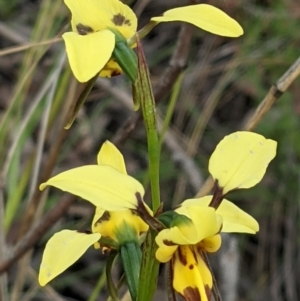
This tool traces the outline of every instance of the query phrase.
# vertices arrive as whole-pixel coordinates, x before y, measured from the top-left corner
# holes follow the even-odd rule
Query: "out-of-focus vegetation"
[[[57,209],[56,217],[61,216],[44,236],[37,238],[30,252],[20,260],[13,263],[1,279],[1,289],[5,293],[5,287],[10,300],[103,300],[107,295],[103,273],[105,255],[91,249],[79,262],[43,289],[38,286],[36,277],[44,245],[51,234],[61,228],[89,229],[93,211],[92,207],[63,192],[51,190],[48,194],[38,192],[38,184],[60,171],[94,162],[101,144],[107,139],[115,142],[125,156],[129,173],[146,184],[148,182],[145,132],[140,122],[130,131],[139,113],[132,112],[130,83],[122,76],[107,80],[99,79],[71,129],[64,130],[68,115],[81,88],[71,74],[65,55],[64,44],[60,41],[0,56],[0,165],[1,169],[0,198],[0,264],[14,252],[16,244],[27,242],[25,235],[38,224],[41,229],[47,213]],[[219,37],[191,28],[185,28],[192,38],[182,49],[190,49],[187,63],[183,54],[178,54],[175,61],[170,59],[176,49],[176,44],[182,24],[160,24],[142,43],[151,69],[154,88],[163,91],[159,96],[158,111],[160,123],[170,113],[170,118],[162,147],[161,164],[162,201],[169,207],[195,195],[208,175],[207,166],[209,157],[217,143],[227,134],[240,129],[260,103],[270,88],[300,55],[300,0],[216,0],[207,2],[224,10],[243,26],[245,35],[237,39]],[[279,98],[254,130],[278,142],[278,153],[262,182],[250,190],[229,193],[228,198],[260,220],[260,232],[255,236],[243,236],[237,249],[239,259],[238,300],[284,300],[295,301],[299,299],[300,259],[299,215],[300,193],[300,78]],[[18,1],[0,0],[0,52],[10,47],[48,40],[60,36],[69,26],[70,15],[62,0]],[[151,16],[159,15],[167,8],[188,4],[188,1],[137,0],[129,3],[140,15],[140,25],[145,25]],[[171,64],[186,65],[182,81],[176,82],[180,89],[177,99],[173,89],[160,88],[165,79],[165,71]],[[172,92],[177,104],[172,109]],[[162,280],[159,290],[165,290]],[[115,273],[122,273],[116,266]],[[101,293],[94,298],[98,289]],[[159,295],[157,301],[165,298]]]

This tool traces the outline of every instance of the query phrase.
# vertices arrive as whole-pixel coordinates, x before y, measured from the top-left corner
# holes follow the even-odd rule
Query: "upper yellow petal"
[[[227,136],[218,144],[209,161],[209,171],[214,179],[218,181],[218,185],[223,189],[223,194],[226,194],[229,190],[244,188],[250,188],[257,184],[262,178],[270,161],[275,157],[276,153],[277,142],[266,138],[258,134],[250,132],[236,132]]]
[[[129,7],[118,0],[86,0],[82,1],[76,0],[65,0],[65,4],[67,5],[70,10],[72,14],[72,25],[73,31],[77,32],[77,26],[82,25],[90,27],[94,32],[110,28],[119,30],[122,35],[127,39],[131,37],[135,34],[137,27],[137,19],[133,11]]]
[[[187,246],[180,246],[176,252],[174,258],[172,259],[173,265],[173,285],[174,289],[188,301],[206,301],[210,300],[210,294],[212,286],[212,276],[207,266],[202,257],[195,248]]]
[[[241,209],[233,203],[225,199],[224,198],[220,205],[216,211],[216,213],[222,216],[223,222],[223,226],[221,232],[246,233],[254,234],[259,231],[259,225],[257,221],[250,215]],[[208,206],[212,198],[211,194],[210,196],[206,196],[201,198],[195,199],[189,199],[184,201],[180,206]]]
[[[115,46],[115,35],[111,31],[107,30],[102,30],[102,31],[89,34],[85,35],[80,35],[76,33],[72,32],[68,32],[62,35],[65,42],[67,54],[71,69],[74,75],[79,82],[86,82],[99,73],[110,59]],[[76,2],[82,2],[81,0]]]
[[[53,186],[81,197],[96,206],[109,211],[131,209],[135,209],[137,206],[137,194],[140,194],[141,198],[144,196],[144,188],[138,181],[131,177],[120,172],[112,167],[105,165],[89,165],[72,169],[61,173],[49,179],[47,182],[40,185],[40,189],[42,190],[47,186]]]
[[[185,205],[187,206],[182,206],[175,210],[177,213],[186,215],[188,217],[192,220],[193,225],[195,229],[192,233],[193,237],[193,240],[190,239],[190,244],[198,243],[205,238],[210,237],[220,232],[222,225],[222,218],[217,214],[215,209],[211,207],[206,207],[202,206],[202,207],[190,205]],[[185,236],[190,238],[190,233],[189,236]]]
[[[40,268],[39,275],[38,279],[41,286],[45,285],[50,281],[69,267],[81,257],[90,246],[100,239],[101,235],[97,233],[92,234],[80,233],[76,231],[67,230],[63,230],[53,235],[47,243],[44,251]]]
[[[110,142],[109,141],[105,141],[102,146],[99,152],[97,157],[97,161],[98,165],[108,165],[116,169],[122,173],[127,174],[124,160],[123,156],[119,150]]]
[[[237,37],[243,34],[243,30],[241,26],[233,19],[221,10],[213,6],[206,4],[199,4],[176,8],[166,11],[162,16],[156,17],[151,18],[152,21],[158,22],[181,21],[190,23],[202,29],[215,34],[222,36],[233,37]]]
[[[220,231],[222,224],[222,220],[220,216],[216,214],[215,209],[211,207],[197,206],[183,206],[175,210],[177,213],[182,214],[190,218],[191,222],[183,223],[168,229],[165,229],[159,232],[155,239],[158,246],[157,250],[156,255],[157,260],[161,262],[166,262],[170,260],[173,254],[177,248],[175,245],[195,245],[204,239],[212,236],[216,234]]]

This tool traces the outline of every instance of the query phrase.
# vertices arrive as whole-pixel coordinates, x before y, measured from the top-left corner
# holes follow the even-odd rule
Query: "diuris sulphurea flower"
[[[71,25],[72,31],[63,34],[70,66],[74,75],[79,82],[87,82],[99,73],[100,76],[109,77],[117,75],[124,71],[130,78],[133,83],[135,80],[136,72],[135,68],[137,68],[135,55],[131,50],[135,45],[134,41],[136,33],[141,39],[147,34],[158,24],[162,22],[180,21],[189,23],[214,34],[231,37],[237,37],[243,34],[241,26],[233,19],[216,7],[206,4],[201,4],[193,5],[171,9],[165,12],[160,16],[152,17],[149,23],[137,33],[137,26],[138,20],[134,13],[129,7],[118,0],[65,0],[65,3],[70,10],[72,15]]]
[[[123,252],[127,257],[128,253],[136,252],[135,256],[136,264],[136,269],[131,267],[131,270],[135,271],[133,278],[138,280],[138,274],[140,262],[140,256],[139,239],[141,235],[148,230],[148,226],[139,216],[137,208],[142,205],[151,215],[152,213],[148,207],[141,199],[144,193],[143,187],[139,182],[127,175],[124,159],[122,155],[114,145],[106,141],[101,148],[97,158],[98,165],[94,165],[79,167],[62,173],[50,179],[45,183],[40,186],[42,190],[48,185],[56,187],[82,197],[96,206],[95,214],[93,219],[91,232],[81,232],[69,230],[63,230],[53,235],[47,243],[43,256],[39,274],[39,282],[42,286],[46,284],[64,271],[81,257],[89,247],[93,245],[97,248],[102,247],[106,249],[115,248]],[[103,241],[110,244],[102,244]],[[128,245],[130,252],[127,252]]]
[[[171,261],[173,289],[188,301],[209,301],[213,282],[211,273],[205,261],[204,254],[215,252],[221,247],[221,239],[220,232],[235,233],[244,233],[255,234],[259,229],[259,225],[255,219],[231,202],[223,198],[230,190],[254,187],[262,178],[270,161],[275,157],[277,143],[258,134],[249,132],[237,132],[227,136],[218,144],[209,161],[209,170],[215,181],[215,193],[206,197],[185,200],[173,213],[176,218],[169,218],[170,214],[165,213],[159,218],[168,228],[159,232],[156,238],[156,242],[158,246],[156,253],[157,260],[163,263]]]

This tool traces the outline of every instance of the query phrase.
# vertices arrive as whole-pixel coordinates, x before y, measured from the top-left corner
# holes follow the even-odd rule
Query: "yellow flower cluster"
[[[237,132],[227,136],[218,144],[209,161],[209,170],[216,183],[216,193],[219,197],[219,204],[213,207],[211,203],[215,197],[211,195],[200,198],[186,200],[174,211],[180,216],[187,217],[171,224],[168,228],[161,230],[156,237],[158,248],[156,255],[157,260],[164,263],[171,260],[173,268],[173,288],[187,300],[208,300],[212,286],[212,277],[203,257],[203,252],[214,252],[218,250],[221,244],[220,232],[240,232],[254,234],[260,229],[256,220],[232,203],[224,198],[225,194],[234,189],[249,188],[257,184],[262,178],[270,161],[274,158],[276,151],[276,142],[254,133],[248,132]],[[91,233],[81,233],[76,231],[64,230],[55,234],[47,243],[40,269],[39,278],[40,285],[44,285],[61,273],[71,265],[92,245],[99,242],[101,237],[108,238],[114,241],[115,245],[120,244],[120,233],[131,231],[137,238],[148,230],[148,226],[139,215],[141,206],[151,215],[151,211],[143,201],[144,191],[143,186],[136,180],[127,174],[123,156],[113,144],[107,141],[103,145],[97,157],[98,164],[79,167],[61,173],[51,178],[40,186],[42,190],[47,186],[53,186],[76,195],[92,203],[96,208],[95,216],[93,220]]]

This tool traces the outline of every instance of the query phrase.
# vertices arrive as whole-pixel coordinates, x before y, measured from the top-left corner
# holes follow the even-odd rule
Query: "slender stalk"
[[[138,74],[136,84],[132,87],[134,87],[134,97],[136,103],[140,103],[147,134],[148,151],[149,161],[149,172],[151,185],[152,201],[152,208],[154,212],[159,208],[160,204],[159,170],[160,152],[160,146],[159,142],[157,125],[156,114],[155,102],[149,74],[149,72],[145,57],[139,40],[137,42],[138,66]]]
[[[137,45],[138,65],[137,78],[136,82],[133,86],[133,95],[136,105],[140,104],[146,129],[148,146],[149,166],[149,171],[151,187],[152,201],[152,208],[155,213],[160,207],[160,197],[159,174],[160,149],[157,126],[155,102],[149,74],[149,71],[141,45],[137,38]],[[155,241],[156,231],[150,230],[147,235],[143,248],[143,255],[141,267],[138,292],[137,301],[151,301],[153,297],[156,288],[159,268],[159,264],[155,257],[156,247]]]

